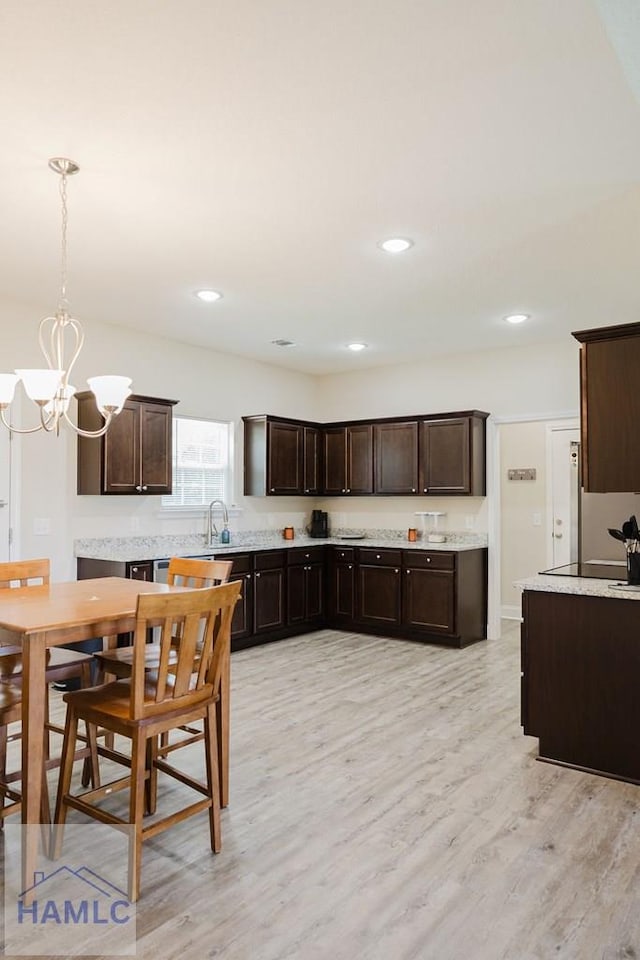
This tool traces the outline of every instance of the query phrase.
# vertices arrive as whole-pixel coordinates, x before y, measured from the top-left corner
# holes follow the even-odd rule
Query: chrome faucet
[[[214,536],[216,539],[219,535],[217,528],[213,519],[213,508],[216,506],[222,506],[224,528],[228,528],[228,513],[226,505],[222,499],[215,499],[210,502],[208,509],[207,532],[207,546],[212,546],[213,544]]]

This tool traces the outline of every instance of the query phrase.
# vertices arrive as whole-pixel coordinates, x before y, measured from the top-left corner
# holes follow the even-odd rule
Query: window
[[[162,497],[162,506],[167,507],[203,507],[215,499],[230,501],[233,488],[232,477],[232,423],[186,418],[173,416],[173,495]]]

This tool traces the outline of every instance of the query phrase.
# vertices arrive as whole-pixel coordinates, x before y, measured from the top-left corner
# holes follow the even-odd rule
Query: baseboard
[[[516,620],[520,621],[522,619],[521,614],[521,608],[519,604],[502,604],[501,609],[501,619]]]

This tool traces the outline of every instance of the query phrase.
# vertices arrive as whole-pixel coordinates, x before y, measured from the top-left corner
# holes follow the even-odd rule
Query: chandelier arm
[[[66,386],[68,384],[71,371],[82,349],[84,342],[84,333],[80,322],[67,316],[66,319],[66,325],[71,327],[75,336],[75,348],[71,358],[67,366],[64,366],[63,346],[64,336],[64,326],[61,337],[61,354],[60,359],[61,361],[59,369],[66,370],[63,379]]]
[[[104,425],[101,429],[94,431],[87,431],[80,428],[71,420],[66,411],[62,414],[65,421],[74,432],[81,437],[92,438],[98,438],[106,434],[113,417],[113,413],[108,413]]]
[[[14,427],[6,420],[5,415],[4,408],[0,407],[0,420],[4,426],[8,429],[10,433],[17,434],[31,434],[39,431],[43,429],[42,423],[34,427],[21,429],[21,428]]]

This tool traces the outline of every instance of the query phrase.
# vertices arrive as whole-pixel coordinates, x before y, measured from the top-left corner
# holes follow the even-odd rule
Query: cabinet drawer
[[[292,548],[286,551],[288,565],[301,565],[313,562],[322,562],[324,558],[324,547],[308,547],[306,548]]]
[[[455,570],[455,553],[416,551],[404,551],[404,564],[406,568],[423,569]]]
[[[334,548],[332,558],[333,556],[334,561],[350,563],[353,563],[354,559],[354,548]]]
[[[359,560],[361,564],[374,565],[378,565],[399,566],[401,562],[401,550],[377,549],[359,548]]]
[[[285,551],[280,550],[274,551],[266,551],[255,554],[254,563],[254,568],[256,571],[276,569],[283,567],[285,563]]]
[[[232,575],[244,574],[251,572],[252,568],[251,561],[252,557],[248,554],[246,555],[242,555],[230,557],[233,563],[232,571]]]

